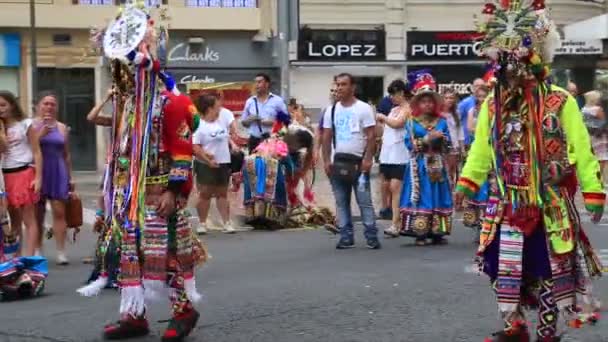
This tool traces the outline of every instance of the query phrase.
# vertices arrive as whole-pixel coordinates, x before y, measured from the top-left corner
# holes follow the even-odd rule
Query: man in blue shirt
[[[485,85],[485,80],[478,78],[474,80],[472,88],[472,94],[461,101],[458,105],[457,110],[460,116],[460,122],[465,123],[467,122],[467,117],[470,110],[475,107],[476,103],[475,92],[476,94],[477,89]],[[465,145],[467,146],[471,144],[472,136],[475,132],[468,132],[467,125],[463,124],[462,126]]]
[[[277,118],[282,115],[287,116],[289,115],[284,101],[281,97],[270,92],[270,77],[266,74],[261,73],[255,76],[255,80],[256,94],[247,100],[242,114],[241,121],[244,127],[248,128],[249,136],[248,147],[250,154],[264,140],[269,137],[273,126]]]

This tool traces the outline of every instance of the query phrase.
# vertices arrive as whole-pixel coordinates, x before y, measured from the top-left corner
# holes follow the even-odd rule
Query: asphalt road
[[[265,232],[250,232],[233,235],[213,234],[206,238],[212,257],[211,261],[197,272],[198,286],[205,298],[198,306],[202,314],[201,322],[188,341],[231,342],[255,342],[361,341],[369,342],[392,341],[440,342],[447,341],[482,341],[487,334],[499,328],[495,304],[486,277],[475,274],[470,267],[475,247],[471,242],[471,232],[458,224],[448,246],[414,248],[412,241],[406,238],[385,241],[383,250],[374,251],[363,248],[362,232],[357,233],[359,248],[343,251],[334,250],[335,238],[320,230]],[[79,297],[74,290],[87,278],[90,267],[78,261],[92,252],[94,236],[85,230],[77,245],[69,247],[73,263],[68,267],[51,266],[46,293],[43,297],[25,301],[0,303],[0,341],[47,341],[51,342],[86,341],[100,341],[102,326],[118,317],[118,292],[108,289],[101,296],[92,299]],[[168,302],[163,301],[153,304],[149,311],[153,333],[147,338],[134,341],[157,341],[166,324],[155,321],[169,318]],[[608,322],[602,321],[593,328],[573,332],[565,341],[608,342]],[[596,248],[603,249],[604,260],[608,258],[608,226],[587,226]],[[604,303],[608,303],[608,282],[599,279],[595,287]],[[50,246],[46,251],[52,257],[55,253]]]

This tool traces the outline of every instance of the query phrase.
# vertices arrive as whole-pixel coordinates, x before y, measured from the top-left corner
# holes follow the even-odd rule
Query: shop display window
[[[245,105],[246,100],[251,96],[254,85],[250,80],[246,82],[234,82],[212,83],[195,83],[186,85],[186,89],[192,100],[196,102],[199,96],[206,94],[214,94],[222,97],[224,107],[234,112],[238,116],[242,111]]]

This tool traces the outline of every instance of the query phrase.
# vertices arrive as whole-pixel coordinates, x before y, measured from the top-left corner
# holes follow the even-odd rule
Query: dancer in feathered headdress
[[[192,133],[196,127],[196,110],[189,98],[179,93],[172,78],[163,69],[164,55],[166,51],[167,33],[164,28],[157,29],[152,19],[144,11],[144,5],[128,4],[106,30],[103,36],[103,52],[111,60],[113,81],[117,94],[114,98],[112,140],[104,186],[106,223],[109,227],[105,241],[100,248],[103,255],[110,253],[108,249],[115,245],[119,261],[118,281],[121,293],[120,320],[115,324],[105,326],[104,335],[106,339],[120,339],[145,335],[149,332],[148,322],[145,316],[147,300],[166,292],[172,303],[173,315],[162,337],[162,341],[182,341],[193,329],[199,316],[192,303],[200,298],[195,286],[194,267],[205,254],[198,240],[193,234],[184,210],[191,189]],[[96,295],[106,284],[108,276],[102,265],[101,275],[92,283],[78,290],[84,296]]]
[[[551,84],[548,78],[554,50],[559,43],[559,35],[554,24],[549,20],[543,0],[503,0],[487,3],[482,11],[487,20],[479,27],[484,34],[481,43],[481,52],[493,62],[496,81],[493,90],[480,109],[474,141],[457,186],[456,202],[461,202],[464,196],[473,197],[492,170],[496,173],[496,186],[490,196],[483,225],[478,253],[484,271],[490,278],[497,295],[498,305],[506,327],[487,341],[530,341],[523,308],[535,307],[538,311],[537,341],[560,341],[562,332],[558,324],[559,317],[574,326],[595,320],[593,300],[590,294],[589,277],[600,275],[601,267],[582,228],[569,186],[571,176],[575,171],[580,180],[586,209],[591,213],[593,222],[598,222],[602,216],[605,196],[598,163],[592,151],[588,134],[576,102],[566,91]],[[577,302],[577,291],[581,294],[582,303]],[[584,315],[576,315],[581,309]]]
[[[446,243],[445,236],[449,235],[451,231],[452,199],[449,180],[444,159],[448,152],[451,144],[448,125],[446,119],[440,114],[442,109],[442,98],[437,92],[436,82],[432,75],[425,69],[408,74],[408,81],[414,95],[410,104],[414,116],[405,123],[405,144],[410,152],[410,162],[405,168],[403,192],[401,198],[401,206],[402,228],[399,234],[416,238],[416,244],[422,246],[430,242],[435,244]]]

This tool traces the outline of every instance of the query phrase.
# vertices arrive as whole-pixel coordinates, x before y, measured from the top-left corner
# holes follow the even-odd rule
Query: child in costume
[[[548,65],[559,38],[556,28],[548,18],[543,0],[503,1],[486,4],[483,11],[488,20],[481,28],[485,34],[480,49],[495,65],[496,86],[481,108],[473,144],[457,185],[456,202],[461,202],[464,196],[473,197],[493,169],[496,175],[496,184],[491,189],[481,234],[478,253],[483,271],[490,277],[505,327],[487,341],[530,341],[524,308],[535,308],[539,312],[535,340],[543,342],[561,341],[565,325],[557,326],[560,318],[573,327],[582,324],[578,311],[585,310],[582,317],[593,317],[590,292],[590,277],[601,275],[601,266],[582,228],[572,195],[571,173],[576,171],[581,185],[586,209],[592,214],[592,222],[601,220],[605,198],[597,160],[593,154],[589,137],[575,99],[564,90],[549,83]],[[577,291],[581,296],[583,305],[577,301]]]
[[[104,187],[108,195],[105,214],[112,230],[108,238],[120,250],[118,281],[121,297],[119,322],[104,327],[104,338],[109,339],[121,339],[146,335],[149,331],[146,314],[146,300],[167,294],[172,304],[172,317],[162,337],[163,342],[181,341],[191,333],[200,316],[192,304],[201,298],[196,289],[194,274],[195,267],[205,256],[202,246],[192,231],[185,211],[186,203],[192,187],[192,133],[196,127],[195,108],[189,98],[176,90],[174,81],[160,69],[166,48],[166,33],[162,28],[158,34],[149,16],[138,6],[129,4],[106,30],[103,47],[105,55],[112,60],[113,78],[118,95],[115,99],[113,115],[112,159],[108,165],[109,173]],[[98,279],[77,292],[89,296],[97,294],[108,282],[108,273],[103,271]]]
[[[426,245],[428,240],[435,244],[446,243],[445,236],[450,234],[451,230],[452,201],[450,185],[445,162],[445,157],[449,151],[451,141],[447,121],[440,113],[442,101],[440,96],[436,91],[436,83],[433,77],[426,71],[416,71],[408,75],[409,82],[412,86],[413,97],[410,104],[414,115],[405,123],[405,144],[410,152],[411,159],[405,170],[401,202],[402,227],[400,235],[415,237],[417,246]]]

